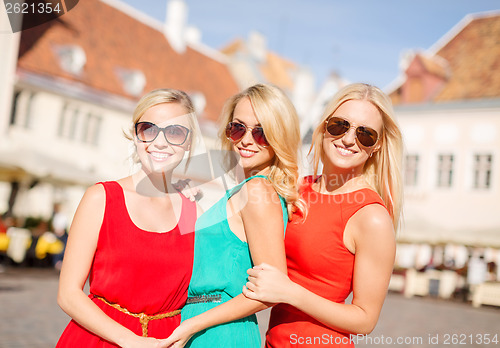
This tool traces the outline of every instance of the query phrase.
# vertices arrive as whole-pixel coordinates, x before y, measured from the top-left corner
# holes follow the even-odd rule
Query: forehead
[[[164,125],[173,124],[180,124],[187,125],[189,122],[189,116],[188,111],[182,104],[178,103],[164,103],[153,106],[146,111],[139,120],[141,122],[151,122],[156,124],[160,126]]]
[[[233,115],[233,119],[237,119],[250,126],[254,125],[259,124],[259,120],[257,118],[252,105],[249,98],[245,97],[240,100],[237,104],[234,110]]]
[[[365,100],[350,100],[343,103],[333,114],[334,116],[343,118],[347,120],[356,125],[361,125],[370,127],[378,130],[382,129],[383,123],[382,117],[377,107],[370,102]]]

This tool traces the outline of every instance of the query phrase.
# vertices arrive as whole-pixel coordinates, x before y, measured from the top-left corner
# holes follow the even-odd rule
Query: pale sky
[[[500,10],[500,1],[494,0],[277,0],[185,0],[189,7],[188,24],[201,30],[203,43],[218,50],[236,38],[247,38],[250,31],[255,30],[265,35],[267,39],[268,49],[299,64],[308,66],[313,72],[318,85],[333,71],[351,82],[366,82],[384,88],[399,75],[399,60],[402,53],[409,50],[424,50],[429,48],[468,14],[494,10]],[[167,0],[123,0],[128,4],[161,21],[165,21]]]

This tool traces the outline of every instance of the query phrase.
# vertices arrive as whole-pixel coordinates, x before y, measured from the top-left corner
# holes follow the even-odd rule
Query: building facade
[[[200,128],[213,129],[224,101],[239,90],[228,68],[225,56],[201,43],[196,29],[187,26],[187,5],[181,0],[168,0],[165,24],[153,19],[117,0],[88,0],[79,3],[74,9],[61,17],[21,33],[17,43],[15,34],[0,35],[2,84],[0,91],[2,109],[0,113],[0,211],[22,217],[32,216],[50,218],[55,202],[63,203],[64,211],[71,218],[86,187],[99,181],[116,179],[131,174],[134,168],[130,158],[133,149],[123,133],[130,130],[132,113],[139,98],[148,91],[158,88],[176,88],[186,91],[195,102]],[[5,46],[11,54],[3,55]]]

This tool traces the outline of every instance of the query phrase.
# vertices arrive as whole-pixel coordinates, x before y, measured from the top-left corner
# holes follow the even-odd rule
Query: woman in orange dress
[[[395,255],[395,228],[398,224],[402,197],[401,178],[402,136],[394,118],[390,100],[380,89],[366,84],[351,84],[340,90],[329,103],[313,135],[314,167],[317,174],[320,159],[323,164],[322,175],[306,177],[301,188],[301,195],[308,205],[307,217],[294,216],[288,226],[285,241],[288,275],[268,265],[260,265],[249,270],[249,281],[243,291],[245,296],[264,302],[279,303],[272,309],[269,327],[266,337],[266,347],[302,347],[353,346],[353,335],[370,333],[376,325],[386,294],[393,267]],[[344,303],[352,291],[352,303]]]

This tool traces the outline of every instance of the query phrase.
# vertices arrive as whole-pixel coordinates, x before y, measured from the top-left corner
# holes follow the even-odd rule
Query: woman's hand
[[[161,340],[149,337],[145,337],[137,336],[136,337],[128,342],[121,347],[126,348],[161,348],[163,347],[162,342]]]
[[[248,270],[247,273],[249,274],[248,281],[243,288],[243,293],[247,298],[270,303],[290,303],[293,298],[293,293],[297,285],[291,281],[288,276],[276,268],[264,263]]]
[[[193,329],[189,324],[189,320],[186,320],[179,325],[172,333],[167,339],[161,340],[160,348],[183,348],[194,334]]]
[[[181,192],[184,196],[192,201],[198,200],[199,201],[203,196],[203,194],[201,190],[197,187],[191,187],[190,182],[192,181],[189,179],[185,179],[183,180],[179,180],[175,183],[173,185],[177,190]]]

